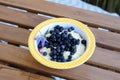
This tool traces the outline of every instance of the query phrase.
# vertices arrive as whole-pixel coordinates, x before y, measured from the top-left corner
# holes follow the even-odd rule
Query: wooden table
[[[0,41],[1,39],[0,46],[0,80],[52,80],[54,79],[50,77],[53,75],[72,80],[120,80],[120,18],[106,15],[97,13],[68,6],[66,6],[41,0],[0,0],[0,21],[5,22],[5,23],[6,24],[1,23],[0,26]],[[87,24],[94,34],[96,39],[96,43],[97,45],[94,53],[92,57],[84,64],[76,68],[67,70],[57,70],[48,68],[38,63],[31,55],[28,49],[23,48],[23,46],[26,47],[29,34],[34,27],[41,22],[50,18],[54,18],[55,17],[67,17],[75,19],[81,21],[86,24]],[[109,31],[100,30],[100,28],[103,28],[109,30]],[[7,41],[9,43],[3,43],[3,41]],[[16,10],[12,9],[16,7]],[[9,23],[9,25],[7,24],[6,23]],[[22,9],[20,10],[17,9]],[[15,24],[13,25],[10,24]]]

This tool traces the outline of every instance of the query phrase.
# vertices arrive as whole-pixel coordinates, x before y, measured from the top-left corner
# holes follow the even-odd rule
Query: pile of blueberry
[[[72,60],[72,55],[74,55],[76,51],[76,45],[79,45],[80,44],[80,40],[78,39],[72,38],[74,37],[70,34],[67,33],[70,32],[74,30],[74,28],[72,27],[66,28],[68,29],[61,27],[63,26],[58,25],[56,26],[55,26],[53,30],[51,30],[48,32],[46,32],[51,34],[51,35],[50,37],[46,37],[47,41],[45,41],[44,46],[45,47],[50,48],[51,50],[51,52],[49,56],[50,56],[52,61],[61,62],[68,62]],[[69,55],[67,60],[65,59],[63,55],[64,53],[64,51],[69,51],[70,53],[70,55]],[[86,45],[86,40],[82,40],[81,43],[85,45]],[[41,41],[38,45],[38,48],[41,48]],[[43,56],[46,56],[47,54],[47,52],[43,52]]]

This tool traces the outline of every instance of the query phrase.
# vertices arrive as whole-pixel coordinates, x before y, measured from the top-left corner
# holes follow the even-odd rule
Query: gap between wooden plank
[[[16,43],[16,44],[19,43],[19,44],[27,45],[27,43],[25,44],[24,43],[20,43],[21,40],[19,40],[19,37],[18,40],[15,40],[19,42],[14,42],[14,40],[10,42],[13,42]],[[26,39],[25,41],[27,41],[27,38],[23,38]],[[6,32],[10,32],[10,31],[6,31]],[[5,30],[7,30],[6,28]],[[102,33],[101,31],[100,33]],[[13,30],[16,31],[16,30]],[[24,31],[23,32],[24,33]],[[8,38],[8,39],[10,39]],[[105,40],[107,40],[105,39]],[[32,15],[31,15],[32,16]],[[18,31],[19,32],[19,31]],[[16,33],[16,32],[15,32]],[[8,33],[7,33],[8,34]],[[26,34],[26,33],[25,33]],[[12,37],[11,37],[12,38]],[[104,40],[103,40],[104,41]],[[106,42],[107,42],[107,41]]]
[[[0,56],[0,60],[3,61],[4,61],[8,62],[12,64],[16,64],[17,66],[21,66],[27,68],[37,70],[44,73],[48,73],[50,75],[55,75],[66,78],[70,79],[81,80],[79,79],[86,80],[94,80],[92,79],[99,80],[119,80],[120,78],[120,74],[110,71],[94,67],[87,65],[84,64],[78,67],[73,69],[63,70],[58,70],[49,68],[42,65],[35,61],[30,54],[29,51],[21,48],[16,47],[11,45],[7,45],[0,43],[0,51],[5,54],[3,54]]]
[[[0,3],[6,5],[8,5],[16,7],[25,9],[29,11],[35,12],[39,12],[44,14],[48,14],[49,15],[62,17],[65,16],[63,17],[68,17],[76,19],[82,21],[91,25],[101,26],[105,28],[112,30],[110,31],[120,32],[120,28],[119,26],[120,20],[119,18],[107,15],[93,12],[85,10],[79,9],[81,8],[76,8],[68,6],[67,6],[60,4],[53,3],[42,0],[38,1],[39,0],[32,0],[30,1],[28,0],[24,2],[24,0],[16,1],[18,0],[1,0]]]
[[[120,46],[119,48],[120,44],[120,43],[118,43],[120,40],[120,35],[116,33],[108,32],[107,32],[93,28],[89,27],[91,29],[95,36],[97,43],[100,47],[104,47],[108,49],[120,51]],[[5,39],[6,40],[10,39],[10,41],[16,43],[17,44],[21,44],[27,46],[27,42],[26,44],[30,31],[24,30],[26,29],[17,28],[10,28],[6,27],[2,24],[0,24],[1,27],[1,39]],[[17,37],[17,39],[15,42],[14,40],[10,35],[9,37],[10,33],[13,37]],[[12,32],[10,31],[13,29],[14,29]],[[21,36],[16,36],[16,35],[20,35]],[[5,30],[6,33],[4,33]],[[6,35],[4,36],[2,36],[2,35]],[[13,34],[16,33],[18,34]],[[24,38],[21,38],[22,37]]]
[[[119,56],[120,56],[119,54],[120,52],[113,51],[97,47],[95,51],[95,53],[92,58],[88,61],[88,63],[96,65],[100,65],[101,67],[105,67],[110,69],[113,70],[120,71]],[[17,44],[21,44],[27,46],[28,37],[30,33],[31,32],[25,29],[12,27],[11,27],[7,25],[0,24],[0,39],[6,40],[11,43],[14,44],[12,43]],[[94,30],[94,28],[91,28],[91,30]],[[99,34],[100,34],[99,32],[95,32]],[[105,34],[104,31],[102,33]],[[117,37],[120,36],[119,34]],[[115,37],[114,34],[113,37]],[[120,40],[118,39],[117,39],[115,40]],[[107,55],[105,56],[102,55]],[[4,33],[5,32],[7,33]],[[109,60],[111,61],[108,61]]]
[[[4,65],[0,64],[0,80],[10,80],[8,79],[15,80],[54,80],[52,78],[41,75],[34,74],[32,73],[23,71],[15,68]]]
[[[0,14],[0,20],[1,18],[4,22],[3,18],[4,20],[5,18],[5,22],[7,20],[9,22],[13,22],[19,25],[22,25],[24,27],[28,27],[29,25],[29,28],[33,28],[41,22],[45,20],[50,19],[48,18],[43,16],[39,16],[31,13],[25,13],[9,9],[5,7],[1,6],[0,5],[0,9],[2,13],[3,13],[5,14]],[[119,34],[115,34],[111,32],[105,32],[98,30],[94,28],[89,27],[91,28],[89,29],[92,29],[94,34],[95,34],[96,37],[96,41],[97,39],[99,45],[102,47],[104,47],[117,50],[120,51],[120,46],[119,48],[120,44],[120,43],[118,43],[119,41],[120,38],[116,36],[119,36]],[[112,40],[113,39],[119,40],[117,41],[113,40]],[[115,37],[112,35],[116,35]],[[110,37],[111,39],[109,39]],[[14,14],[16,15],[13,15]],[[102,34],[104,35],[101,35]]]

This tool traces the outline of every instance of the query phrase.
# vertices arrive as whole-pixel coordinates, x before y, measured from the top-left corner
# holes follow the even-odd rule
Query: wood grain
[[[29,28],[33,28],[41,22],[45,20],[49,19],[49,18],[42,16],[38,16],[34,14],[25,13],[9,9],[5,7],[1,6],[0,7],[0,12],[2,12],[5,14],[0,14],[0,19],[5,20],[9,20],[10,22],[12,21],[13,23],[17,23],[19,25],[26,25],[21,27],[25,27],[27,26]],[[96,38],[97,43],[101,46],[104,47],[120,51],[120,43],[118,43],[120,40],[120,35],[116,33],[108,32],[101,31],[97,29],[93,28],[90,27],[90,28],[93,32]],[[6,34],[6,35],[7,38],[8,33],[10,34],[12,33],[9,29],[12,30],[12,28],[9,28],[7,31],[7,29],[4,29],[5,26],[1,28],[1,36],[2,34]],[[29,32],[25,32],[25,30],[21,32],[24,33],[24,34],[18,34],[22,36],[25,34],[26,36],[26,33],[30,33]],[[17,44],[21,41],[22,41],[24,40],[21,40],[22,38],[19,40],[18,38],[17,41],[20,41],[17,43]],[[17,29],[14,29],[13,32],[15,33],[16,31]],[[22,33],[20,32],[22,31],[18,30],[17,33]],[[2,32],[4,31],[6,30],[7,34]],[[24,42],[27,41],[27,40],[28,39],[24,38],[25,39]],[[5,36],[4,36],[0,37],[3,39],[3,37],[5,37]],[[25,42],[24,44],[22,43],[24,45],[25,45]],[[13,34],[15,35],[17,34],[15,34]],[[16,43],[16,41],[14,42]],[[14,14],[16,15],[13,15]],[[26,44],[27,45],[27,42]]]
[[[95,67],[94,67],[87,65],[84,64],[76,68],[67,70],[59,70],[48,68],[42,65],[37,62],[33,58],[30,54],[29,51],[21,48],[15,47],[17,46],[7,45],[0,43],[0,51],[3,53],[0,53],[1,54],[3,54],[0,57],[0,61],[4,61],[8,62],[12,64],[16,64],[17,66],[21,66],[23,67],[32,69],[37,70],[41,72],[46,73],[50,75],[55,75],[66,78],[70,79],[79,80],[95,80],[93,79],[98,80],[119,80],[120,78],[120,74],[110,71],[102,69]]]
[[[79,9],[81,8],[76,8],[72,7],[59,4],[49,2],[42,0],[30,0],[32,1],[26,0],[27,1],[21,0],[0,0],[1,5],[2,4],[9,5],[21,8],[34,12],[38,12],[51,15],[56,16],[63,17],[67,17],[76,19],[91,25],[96,25],[96,27],[101,26],[105,28],[109,29],[113,31],[120,32],[120,27],[118,26],[120,26],[119,22],[120,24],[120,19],[117,17],[115,17],[103,14],[98,13],[85,10]]]
[[[0,39],[5,40],[12,43],[17,44],[19,44],[27,46],[28,39],[30,32],[29,30],[24,29],[20,28],[16,28],[11,26],[0,24]]]
[[[27,72],[14,68],[3,65],[0,64],[0,80],[54,80],[51,78],[40,75],[35,74]]]
[[[88,63],[96,65],[100,65],[101,67],[105,67],[113,70],[120,71],[120,63],[119,65],[120,57],[119,59],[120,55],[119,52],[109,50],[97,47],[93,56],[88,62]],[[30,31],[26,30],[27,29],[17,28],[1,24],[0,25],[0,39],[2,39],[15,44],[18,44],[27,46],[28,38]],[[112,36],[114,37],[113,38],[114,39],[105,37],[103,39],[103,43],[107,42],[105,43],[107,43],[109,39],[115,40],[116,43],[118,41],[116,40],[120,40],[116,38],[117,36],[119,39],[119,37],[120,35],[118,35],[117,34],[115,38],[115,36],[115,35],[111,35],[113,34],[113,33],[110,34],[108,31],[107,33],[103,31],[98,30],[97,30],[93,28],[91,28],[91,30],[96,31],[98,31],[98,32],[95,33],[97,33],[96,36],[96,38],[100,39],[101,38],[102,34],[101,36],[98,35],[97,34],[100,34],[99,32],[100,31],[100,32],[105,35],[106,34],[108,34],[105,36],[109,36],[109,33],[111,37]],[[99,43],[99,42],[97,39],[98,43]],[[105,55],[107,56],[102,56]]]
[[[34,28],[34,26],[35,26],[39,23],[49,18],[43,17],[41,16],[40,18],[38,15],[31,13],[28,12],[28,13],[18,11],[10,9],[6,7],[0,6],[0,20],[2,21],[11,22],[9,23],[19,24],[19,25],[24,27],[27,28]]]

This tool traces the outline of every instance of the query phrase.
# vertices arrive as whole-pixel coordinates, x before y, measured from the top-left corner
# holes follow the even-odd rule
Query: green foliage
[[[91,4],[98,6],[104,9],[105,10],[109,11],[110,12],[117,12],[120,16],[120,0],[81,0]]]

